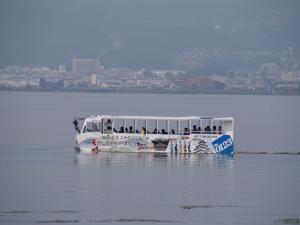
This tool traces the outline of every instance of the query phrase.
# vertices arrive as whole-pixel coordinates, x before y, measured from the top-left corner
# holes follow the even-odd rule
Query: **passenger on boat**
[[[129,133],[128,130],[127,126],[125,129],[125,133]]]
[[[112,128],[111,124],[112,126],[111,119],[108,119],[106,123],[104,124],[107,126],[107,130],[110,130],[111,132]]]
[[[187,128],[185,128],[184,131],[184,135],[189,135],[190,134],[190,130]]]
[[[119,133],[124,133],[124,127],[120,127]]]
[[[171,131],[172,136],[173,135],[175,135],[175,130],[173,128]]]
[[[222,128],[220,125],[218,128],[218,134],[222,134],[223,133]]]
[[[166,134],[168,133],[164,130],[166,129],[162,129],[162,134]]]
[[[77,127],[78,127],[78,122],[75,118],[73,121],[74,126]]]
[[[193,125],[193,128],[192,133],[198,133],[198,131],[196,125]]]
[[[207,128],[208,134],[211,134],[211,129],[209,125]]]
[[[119,132],[115,129],[117,128],[115,128],[113,129],[114,133],[118,133]]]
[[[131,126],[130,125],[129,130],[130,133],[134,133],[133,127]]]
[[[198,126],[198,133],[201,133],[201,128],[202,127]]]
[[[157,133],[157,128],[156,127],[153,131],[153,134],[157,134],[158,132]]]
[[[206,126],[205,131],[204,129],[205,133],[204,131],[205,134],[210,134],[211,133],[211,129],[210,126]]]
[[[97,132],[100,131],[97,125],[98,124],[92,123],[92,130],[93,132]]]
[[[78,126],[78,121],[75,119],[74,118],[73,122],[75,129],[79,134],[80,132],[80,130]]]
[[[217,129],[215,125],[214,124],[212,134],[217,134]]]

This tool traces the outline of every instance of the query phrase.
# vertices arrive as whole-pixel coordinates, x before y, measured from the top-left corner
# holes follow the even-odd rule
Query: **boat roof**
[[[205,120],[213,120],[232,121],[233,119],[233,117],[207,117],[193,116],[179,117],[175,117],[157,116],[129,116],[111,115],[99,115],[95,116],[91,115],[92,116],[85,118],[88,119],[100,119],[104,118],[115,119],[127,119],[146,120],[200,120],[198,119]]]

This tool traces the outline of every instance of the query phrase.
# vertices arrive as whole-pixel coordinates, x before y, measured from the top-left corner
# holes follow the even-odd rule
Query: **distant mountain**
[[[206,52],[215,52],[219,49],[230,52],[259,51],[279,52],[291,47],[300,55],[300,30],[298,26],[300,19],[300,1],[296,0],[248,0],[244,1],[232,0],[221,1],[217,0],[150,0],[50,0],[46,1],[34,0],[1,0],[0,5],[0,65],[13,64],[70,64],[73,56],[96,58],[107,67],[166,68],[175,66],[178,57],[191,49],[199,49]]]

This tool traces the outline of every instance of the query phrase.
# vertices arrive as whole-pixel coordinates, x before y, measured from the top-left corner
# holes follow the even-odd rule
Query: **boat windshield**
[[[89,132],[101,132],[102,128],[102,123],[98,121],[89,121],[91,122],[86,122],[86,124],[83,128],[82,131],[82,133]]]

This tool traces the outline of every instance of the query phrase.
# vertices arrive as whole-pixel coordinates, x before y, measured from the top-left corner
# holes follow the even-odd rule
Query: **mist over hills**
[[[180,60],[186,54],[190,54],[197,51],[205,57],[218,57],[220,52],[219,62],[227,65],[230,61],[222,60],[228,55],[236,54],[246,52],[253,54],[267,52],[268,58],[292,48],[298,60],[300,49],[300,29],[298,28],[300,20],[300,2],[296,0],[275,0],[271,1],[251,0],[244,1],[232,0],[225,1],[217,0],[150,0],[86,0],[53,0],[49,1],[29,0],[20,1],[14,0],[1,0],[0,5],[0,65],[21,64],[45,64],[49,65],[64,64],[70,65],[72,56],[98,58],[101,64],[107,67],[158,68],[179,68],[183,67]],[[233,65],[238,63],[232,61]]]

